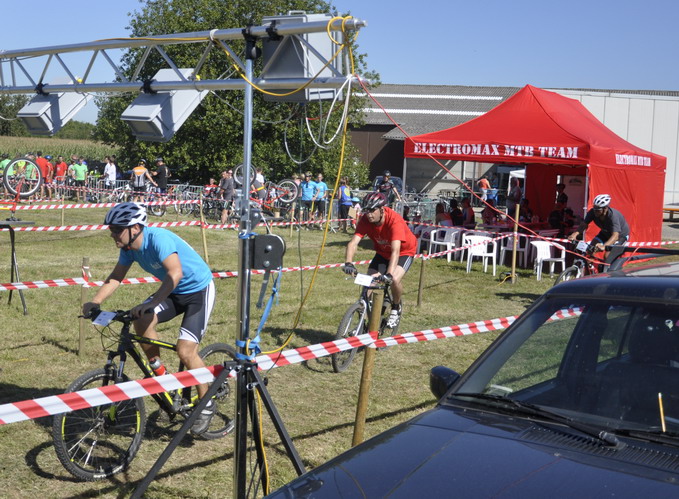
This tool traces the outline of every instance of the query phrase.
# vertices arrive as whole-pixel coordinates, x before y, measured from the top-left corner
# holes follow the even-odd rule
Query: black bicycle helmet
[[[389,170],[385,170],[383,173],[383,176],[391,176],[391,174]]]
[[[162,157],[157,157],[155,160],[156,163],[160,162],[164,162],[164,158]]]
[[[125,227],[130,227],[138,224],[143,226],[147,226],[147,215],[146,208],[140,204],[131,202],[126,202],[117,205],[110,209],[105,218],[104,225],[111,225]]]
[[[372,211],[379,208],[386,206],[387,202],[386,196],[379,192],[373,192],[366,195],[362,200],[361,207],[363,211]]]

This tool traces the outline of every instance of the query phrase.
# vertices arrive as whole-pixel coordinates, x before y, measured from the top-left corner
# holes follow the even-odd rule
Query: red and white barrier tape
[[[15,210],[44,210],[67,209],[79,209],[102,208],[112,207],[120,203],[114,202],[108,202],[104,203],[78,203],[35,205],[17,205]],[[183,200],[181,201],[162,201],[144,202],[145,205],[162,205],[166,206],[184,204],[199,204],[199,200]]]
[[[212,381],[221,371],[223,367],[218,365],[150,378],[126,382],[77,392],[39,398],[31,400],[0,405],[0,425],[38,418],[130,399],[182,388]],[[257,356],[255,360],[260,371],[320,358],[343,351],[364,346],[376,348],[414,342],[431,341],[437,339],[501,330],[506,328],[516,320],[517,316],[511,316],[502,318],[404,334],[382,339],[376,339],[377,331],[357,336],[289,350],[277,353]],[[557,320],[578,316],[581,312],[580,308],[558,311],[549,320]]]
[[[0,425],[48,416],[140,397],[210,382],[223,370],[223,366],[217,365],[178,373],[132,381],[74,392],[19,402],[0,405]]]

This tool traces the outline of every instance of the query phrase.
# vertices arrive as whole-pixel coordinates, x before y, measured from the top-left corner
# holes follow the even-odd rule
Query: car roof
[[[551,296],[560,295],[573,295],[630,299],[651,299],[674,302],[679,300],[679,262],[668,262],[621,270],[590,277],[564,282],[550,289],[545,295]]]

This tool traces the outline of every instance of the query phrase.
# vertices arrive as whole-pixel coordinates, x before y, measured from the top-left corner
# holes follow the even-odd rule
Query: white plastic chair
[[[525,268],[527,265],[528,255],[530,248],[528,245],[528,238],[523,234],[517,234],[517,242],[516,247],[517,255],[517,259],[520,259],[519,264]],[[507,253],[511,254],[514,249],[514,234],[501,240],[500,253],[500,264],[504,264]]]
[[[472,245],[468,248],[467,263],[467,274],[471,271],[472,262],[474,257],[478,257],[482,258],[484,267],[484,272],[487,272],[488,263],[488,259],[492,259],[493,271],[493,276],[496,276],[497,258],[497,242],[490,237],[486,236],[472,235],[465,234],[464,239],[464,245]]]
[[[462,230],[457,228],[452,228],[448,229],[444,228],[440,228],[431,232],[430,237],[429,246],[430,254],[438,252],[434,247],[443,246],[447,252],[459,245],[459,238]],[[452,252],[446,255],[448,263],[449,261],[450,263]]]
[[[465,236],[470,235],[474,235],[488,237],[492,238],[492,234],[488,231],[476,230],[464,229],[463,235]],[[463,261],[466,254],[467,250],[461,250],[463,251],[459,251],[460,257],[460,262],[462,262]],[[462,237],[463,242],[464,241],[464,237]],[[464,247],[467,244],[463,244]]]
[[[537,281],[541,280],[543,264],[548,262],[550,265],[550,276],[554,275],[555,264],[560,262],[562,271],[565,270],[565,258],[566,252],[564,247],[556,243],[545,241],[531,241],[531,245],[534,247],[535,253],[534,268],[537,274]],[[553,256],[552,251],[552,247],[560,251],[560,256]]]
[[[415,234],[418,239],[418,245],[416,253],[421,253],[425,250],[429,249],[430,234],[433,228],[425,225],[417,225]]]

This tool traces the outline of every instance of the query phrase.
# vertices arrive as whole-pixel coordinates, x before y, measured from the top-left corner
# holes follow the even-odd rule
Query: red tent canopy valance
[[[406,158],[429,157],[444,160],[460,160],[493,163],[515,163],[528,165],[526,174],[531,192],[525,192],[533,206],[553,202],[556,175],[564,173],[564,167],[586,167],[589,185],[588,194],[589,199],[600,193],[611,193],[613,207],[623,212],[631,227],[631,239],[637,241],[659,241],[661,236],[666,158],[639,148],[619,137],[597,120],[579,101],[528,85],[513,96],[478,118],[449,129],[406,138],[405,153]]]

